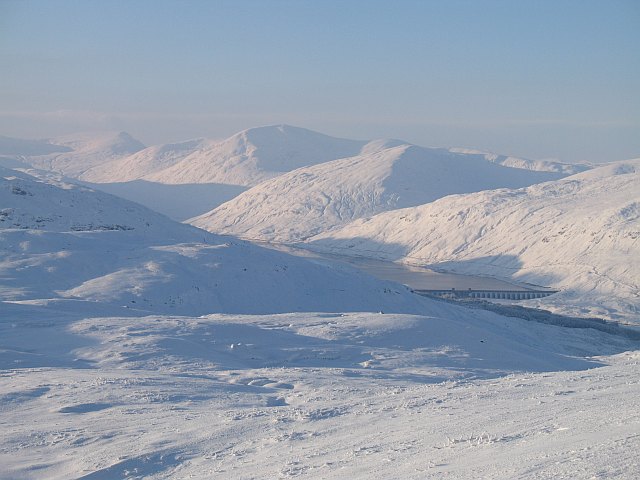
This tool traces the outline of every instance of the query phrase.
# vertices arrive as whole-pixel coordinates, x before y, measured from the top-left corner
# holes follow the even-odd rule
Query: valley
[[[124,134],[35,142],[7,140],[0,172],[0,417],[0,478],[289,478],[400,477],[407,478],[454,478],[565,476],[587,478],[595,472],[613,478],[631,478],[637,473],[639,366],[637,159],[578,169],[481,153],[415,147],[400,141],[361,141],[337,139],[294,127],[274,126],[243,131],[222,142],[202,140],[148,148]],[[455,301],[418,295],[420,291],[480,293],[485,297]],[[193,167],[171,184],[170,173],[189,157]],[[517,294],[544,298],[499,298]]]

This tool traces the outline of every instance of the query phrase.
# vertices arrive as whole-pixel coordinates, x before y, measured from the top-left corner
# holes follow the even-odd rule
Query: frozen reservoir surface
[[[469,290],[520,291],[543,290],[546,288],[535,285],[518,283],[498,278],[473,275],[467,275],[445,272],[441,272],[428,268],[363,257],[355,257],[343,255],[316,252],[294,247],[265,243],[264,246],[278,249],[294,255],[328,262],[348,264],[377,278],[396,282],[407,286],[415,290]]]

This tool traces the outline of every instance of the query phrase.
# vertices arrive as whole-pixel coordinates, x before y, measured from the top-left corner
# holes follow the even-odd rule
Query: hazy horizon
[[[363,139],[394,137],[425,146],[467,147],[537,159],[602,162],[640,156],[640,100],[637,87],[640,70],[639,4],[631,1],[501,2],[386,2],[234,1],[202,2],[143,1],[133,2],[24,1],[0,0],[0,103],[0,135],[35,139],[91,130],[124,130],[148,145],[202,137],[221,139],[241,130],[261,125],[290,124],[341,137]]]

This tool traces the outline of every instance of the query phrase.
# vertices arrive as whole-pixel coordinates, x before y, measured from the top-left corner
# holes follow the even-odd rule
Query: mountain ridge
[[[560,173],[535,171],[505,167],[487,161],[476,155],[458,154],[442,149],[433,149],[407,144],[401,144],[374,152],[336,160],[295,170],[259,184],[213,210],[188,222],[210,231],[266,241],[293,242],[303,240],[356,219],[389,210],[428,203],[444,196],[500,187],[519,187],[563,177]]]

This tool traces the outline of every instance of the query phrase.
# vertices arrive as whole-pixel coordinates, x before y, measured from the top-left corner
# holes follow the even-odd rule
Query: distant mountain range
[[[25,140],[0,137],[0,165],[48,170],[84,182],[89,185],[140,203],[180,220],[205,214],[250,188],[270,180],[278,187],[284,180],[275,181],[282,175],[303,168],[318,167],[309,174],[319,176],[317,184],[301,194],[316,198],[313,202],[322,204],[323,200],[316,189],[323,184],[341,186],[333,192],[345,198],[331,200],[342,205],[328,208],[327,213],[335,212],[336,218],[343,217],[339,223],[388,209],[420,204],[450,193],[464,193],[485,188],[522,186],[567,175],[588,167],[545,161],[529,160],[480,152],[421,148],[400,140],[359,141],[332,137],[306,129],[284,125],[274,125],[242,131],[223,141],[200,139],[147,147],[124,132],[86,133],[45,140]],[[198,220],[199,225],[209,228],[221,228],[230,233],[254,234],[251,228],[227,229],[230,223],[238,223],[232,218],[234,206],[228,206],[222,215]],[[337,224],[329,215],[309,226],[309,218],[295,217],[301,224],[297,236],[306,236]],[[291,206],[303,213],[307,201],[299,196],[291,184]],[[377,177],[369,175],[367,180],[356,180],[353,174],[360,168],[368,169],[374,164]],[[252,204],[251,195],[261,196],[270,186],[266,185],[242,198],[242,204]],[[305,185],[295,180],[297,173],[288,177],[294,184]],[[322,166],[328,162],[352,158],[343,162]],[[514,168],[490,168],[489,163]],[[332,168],[339,168],[342,176],[338,178]],[[273,198],[273,208],[282,199]],[[395,192],[394,184],[403,189]],[[348,185],[353,180],[359,185]]]
[[[124,132],[75,135],[45,140],[25,140],[0,137],[0,164],[19,170],[3,170],[4,186],[0,216],[0,229],[48,232],[44,236],[82,232],[83,237],[98,232],[136,236],[135,245],[144,231],[144,249],[136,254],[148,263],[134,265],[123,261],[118,272],[140,272],[160,254],[149,251],[149,238],[184,238],[178,242],[190,242],[207,233],[174,222],[132,203],[93,190],[99,188],[172,216],[213,233],[231,235],[267,242],[302,243],[307,248],[431,265],[455,272],[500,276],[560,288],[563,293],[541,303],[577,315],[588,314],[627,319],[637,311],[639,280],[639,160],[617,162],[597,167],[519,158],[466,149],[425,148],[399,140],[358,141],[332,137],[301,128],[281,125],[248,129],[222,141],[203,139],[147,147]],[[106,290],[113,288],[97,278],[109,278],[111,266],[87,257],[86,262],[103,265],[82,281]],[[172,270],[168,273],[149,282],[186,281],[182,274]],[[208,262],[212,251],[198,247],[196,257]],[[43,245],[26,236],[23,245]],[[131,292],[134,287],[119,285],[116,289]],[[64,291],[82,292],[69,285]],[[241,253],[232,262],[243,262]]]

